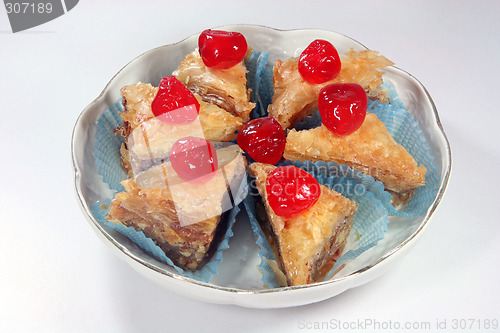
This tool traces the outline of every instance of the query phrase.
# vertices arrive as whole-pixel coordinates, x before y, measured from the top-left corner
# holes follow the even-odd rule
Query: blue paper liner
[[[138,232],[134,228],[110,222],[105,219],[112,198],[107,198],[105,201],[98,202],[91,206],[91,212],[98,222],[112,229],[117,231],[128,238],[141,249],[156,259],[173,267],[180,275],[195,279],[204,282],[209,282],[212,276],[216,275],[219,263],[223,260],[223,253],[229,246],[229,240],[233,235],[232,228],[235,222],[236,216],[240,210],[239,205],[233,207],[229,213],[228,228],[218,248],[215,252],[210,261],[199,270],[194,272],[188,270],[184,270],[173,263],[153,240],[145,236],[143,232]],[[123,192],[125,187],[120,183],[128,177],[123,168],[121,159],[120,148],[123,142],[123,138],[115,133],[115,129],[123,124],[123,120],[120,114],[123,110],[122,101],[118,101],[102,114],[97,121],[97,130],[94,154],[96,160],[95,163],[104,183],[108,185],[110,189],[116,192]]]
[[[251,100],[256,103],[256,107],[252,111],[250,115],[252,119],[261,117],[264,112],[267,112],[267,107],[272,101],[272,95],[264,94],[262,93],[266,91],[273,91],[272,80],[272,66],[268,66],[269,53],[256,50],[253,50],[245,64],[248,70],[247,77],[248,86],[251,87]],[[269,70],[271,71],[271,81],[268,80]]]
[[[273,64],[268,64],[269,53],[256,50],[253,50],[251,54],[247,60],[246,65],[248,72],[247,76],[248,84],[252,91],[251,97],[256,104],[256,106],[250,115],[252,119],[263,117],[268,115],[267,110],[268,105],[272,103],[273,91],[274,91],[273,84]]]
[[[407,216],[424,215],[434,200],[439,187],[439,180],[438,169],[430,152],[430,148],[422,132],[413,116],[408,112],[396,92],[387,82],[382,85],[387,93],[390,103],[382,103],[377,100],[368,100],[368,107],[367,111],[376,114],[385,125],[392,137],[411,154],[418,163],[424,165],[427,169],[425,186],[416,188],[414,194],[407,204],[398,210],[389,203],[387,209],[390,215],[398,216]],[[273,75],[272,64],[267,64],[267,58],[260,52],[254,57],[252,67],[258,69],[257,78],[248,83],[256,83],[250,86],[259,98],[259,107],[255,109],[255,117],[268,116],[267,109],[268,105],[272,103],[273,91]],[[314,114],[295,124],[295,130],[309,129],[321,125],[321,117],[318,110]]]
[[[108,185],[111,190],[118,192],[125,191],[121,181],[128,177],[122,166],[120,148],[124,141],[122,137],[114,133],[115,129],[123,124],[123,120],[120,114],[123,110],[122,99],[114,104],[100,116],[97,122],[97,128],[96,141],[94,153],[98,174],[102,176],[104,182]]]
[[[296,162],[287,161],[277,164],[280,166],[292,164],[309,172],[315,176],[319,183],[328,187],[357,202],[359,206],[354,218],[353,224],[344,253],[343,253],[325,279],[331,278],[334,272],[347,261],[354,259],[365,251],[374,246],[384,237],[389,222],[388,213],[384,205],[378,198],[386,198],[387,193],[383,189],[383,185],[379,182],[375,181],[372,177],[360,175],[358,171],[331,163],[329,165],[330,175],[321,171],[323,167],[322,162],[318,163],[294,161]],[[258,268],[262,273],[262,282],[269,288],[279,287],[273,270],[269,262],[277,260],[260,226],[255,208],[255,203],[259,195],[255,187],[251,185],[251,192],[244,201],[245,206],[256,242],[260,248],[258,255],[262,258]],[[253,184],[253,177],[249,176],[249,183]],[[371,186],[369,191],[365,185]]]

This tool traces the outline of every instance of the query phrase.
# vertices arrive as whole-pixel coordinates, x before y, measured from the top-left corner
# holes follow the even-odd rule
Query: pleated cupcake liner
[[[359,205],[354,217],[353,226],[342,254],[325,279],[330,279],[340,267],[348,261],[356,258],[364,252],[376,245],[384,237],[389,221],[387,209],[379,198],[385,198],[383,186],[368,176],[361,176],[361,182],[359,172],[351,169],[339,169],[335,176],[320,172],[310,172],[312,169],[310,163],[285,161],[277,164],[278,167],[292,164],[313,174],[319,183],[338,192],[349,199],[356,201]],[[262,283],[269,288],[275,288],[280,286],[276,279],[274,263],[278,261],[260,225],[255,206],[256,200],[260,200],[258,192],[255,186],[251,186],[250,193],[244,201],[245,208],[247,212],[253,234],[260,248],[258,254],[261,260],[258,268],[262,273]],[[369,191],[363,184],[375,183]],[[253,177],[249,175],[249,184],[255,183]],[[320,170],[321,163],[317,163],[316,170]],[[335,167],[330,164],[330,168]]]
[[[125,191],[121,181],[127,178],[127,174],[123,168],[121,160],[120,148],[124,141],[123,138],[115,133],[115,129],[123,124],[123,120],[120,114],[123,110],[122,100],[120,99],[101,115],[97,122],[97,130],[94,154],[96,160],[95,163],[98,170],[98,174],[102,176],[102,180],[108,185],[111,190],[118,192]]]
[[[142,231],[137,231],[132,227],[127,227],[123,225],[110,222],[105,219],[109,210],[109,205],[113,198],[108,198],[102,202],[98,202],[91,206],[91,212],[98,222],[120,233],[129,239],[142,250],[156,259],[174,268],[179,275],[195,279],[204,282],[209,282],[212,277],[217,274],[218,266],[223,259],[223,252],[229,248],[229,240],[233,235],[232,227],[240,210],[239,205],[233,206],[228,213],[228,227],[218,248],[215,252],[210,261],[199,270],[194,272],[182,269],[173,263],[171,259],[167,257],[160,247],[155,244],[153,240],[145,236]],[[96,141],[94,153],[98,173],[102,178],[103,182],[108,185],[110,189],[116,193],[124,191],[121,181],[127,179],[127,175],[123,168],[120,151],[123,139],[115,133],[115,129],[123,124],[123,120],[120,114],[123,110],[121,99],[114,104],[100,116],[97,122],[97,128]]]
[[[256,50],[253,50],[245,64],[248,70],[247,77],[248,86],[251,87],[251,98],[254,103],[256,103],[256,107],[252,111],[250,115],[252,119],[258,118],[262,116],[263,112],[267,112],[267,107],[272,101],[272,96],[262,93],[273,89],[272,82],[272,66],[268,66],[269,53]],[[269,75],[269,71],[271,71],[271,81],[268,80]]]

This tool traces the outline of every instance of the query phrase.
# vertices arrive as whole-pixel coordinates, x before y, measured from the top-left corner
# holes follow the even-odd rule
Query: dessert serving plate
[[[183,59],[197,47],[198,34],[175,44],[160,46],[137,57],[120,70],[110,81],[98,97],[80,114],[74,128],[72,139],[72,155],[75,174],[75,184],[79,201],[91,227],[109,248],[141,274],[171,291],[196,299],[213,303],[230,304],[258,308],[287,307],[308,304],[329,298],[374,279],[399,260],[418,240],[444,195],[451,168],[451,150],[439,119],[435,105],[425,87],[412,75],[396,67],[385,68],[384,81],[392,87],[420,128],[434,160],[437,186],[430,204],[422,215],[408,216],[391,216],[387,231],[383,239],[376,245],[345,265],[331,278],[324,282],[307,285],[277,288],[268,288],[261,282],[262,274],[258,269],[260,261],[258,247],[254,239],[244,207],[239,213],[233,229],[234,235],[229,241],[229,248],[224,251],[222,261],[218,267],[218,272],[208,283],[181,275],[173,268],[149,255],[120,233],[99,221],[90,208],[97,203],[113,197],[113,193],[98,172],[94,153],[97,133],[97,121],[102,114],[121,99],[120,90],[123,86],[143,82],[157,85],[163,77],[172,73]],[[287,59],[298,55],[313,39],[325,39],[333,43],[341,55],[350,49],[361,50],[365,48],[362,44],[341,34],[320,30],[278,30],[266,27],[249,25],[234,25],[216,28],[220,30],[237,31],[244,35],[248,43],[253,49],[269,53],[268,65],[272,65],[276,59]]]

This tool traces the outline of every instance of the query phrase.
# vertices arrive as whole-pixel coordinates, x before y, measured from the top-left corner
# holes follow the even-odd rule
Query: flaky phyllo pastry
[[[368,175],[372,176],[383,183],[387,190],[395,193],[393,199],[395,205],[404,203],[412,193],[415,188],[425,184],[426,167],[418,164],[405,148],[396,142],[375,114],[367,113],[364,122],[358,130],[351,134],[343,136],[337,135],[328,130],[324,125],[312,129],[297,131],[293,129],[288,134],[284,155],[285,159],[291,160],[332,161],[338,164],[345,164]]]
[[[142,231],[157,244],[176,265],[182,268],[194,270],[199,268],[208,261],[225,232],[227,211],[232,207],[233,196],[241,190],[240,185],[246,169],[246,164],[243,158],[239,158],[241,152],[236,145],[219,149],[217,153],[219,168],[208,181],[200,183],[191,183],[183,181],[174,170],[169,162],[162,163],[138,174],[134,177],[121,182],[125,188],[124,192],[117,193],[111,204],[107,219],[112,222],[130,226],[138,231]]]
[[[155,117],[151,110],[151,104],[159,89],[149,84],[140,83],[138,84],[126,86],[121,89],[125,111],[122,115],[124,122],[128,125],[125,129],[127,135],[142,123]],[[212,141],[227,141],[234,140],[236,136],[235,132],[241,128],[242,124],[242,118],[235,116],[215,105],[202,101],[201,97],[197,96],[197,99],[200,104],[200,111],[199,115],[201,124],[203,128],[203,133],[206,139]]]
[[[122,147],[122,157],[126,171],[130,174],[132,167],[130,161],[134,161],[138,164],[142,162],[142,166],[136,166],[141,170],[165,159],[173,144],[180,138],[188,136],[203,137],[210,141],[230,141],[236,138],[236,133],[243,125],[242,119],[229,113],[215,105],[202,101],[198,95],[197,99],[200,104],[199,121],[200,126],[186,125],[170,125],[156,118],[152,113],[151,104],[159,89],[149,84],[140,83],[123,87],[121,92],[123,99],[124,111],[121,115],[125,123],[119,131],[127,142],[126,146]]]
[[[268,174],[273,171],[276,167],[268,164],[254,163],[250,165],[250,174],[255,176],[256,186],[261,197],[265,212],[261,212],[260,216],[266,215],[262,222],[263,229],[279,261],[279,265],[286,278],[286,284],[290,286],[307,284],[322,281],[334,265],[343,249],[352,226],[355,212],[358,207],[357,203],[320,184],[321,193],[317,202],[299,215],[295,217],[289,218],[276,215],[267,200],[266,181]]]
[[[217,69],[206,67],[197,49],[184,59],[173,75],[194,93],[202,97],[204,101],[212,103],[240,118],[246,123],[249,119],[249,114],[255,106],[255,103],[249,101],[250,92],[247,88],[247,81],[246,76],[247,70],[243,61],[240,63],[228,69]]]
[[[273,78],[274,93],[272,103],[268,108],[269,115],[277,119],[284,129],[292,128],[296,122],[300,121],[318,109],[318,96],[321,89],[327,85],[334,83],[357,83],[361,85],[367,93],[368,98],[378,99],[384,102],[388,101],[386,94],[381,87],[383,72],[378,69],[392,65],[394,63],[372,50],[355,51],[351,50],[341,60],[341,70],[337,77],[330,81],[320,84],[313,84],[309,83],[303,79],[298,70],[298,58],[293,58],[283,61],[278,59],[275,64],[273,69],[274,73]]]

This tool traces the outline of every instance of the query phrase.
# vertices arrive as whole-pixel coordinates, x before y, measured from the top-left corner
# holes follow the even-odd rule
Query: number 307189
[[[41,14],[45,13],[50,14],[53,9],[51,3],[31,3],[25,2],[27,3],[4,3],[8,14],[14,13],[17,14],[30,14],[28,13],[35,14]]]

